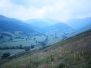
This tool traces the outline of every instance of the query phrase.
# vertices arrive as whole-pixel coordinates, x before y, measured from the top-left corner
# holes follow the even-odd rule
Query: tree
[[[61,40],[64,40],[68,38],[66,35],[61,36],[64,38]]]
[[[46,45],[46,43],[45,42],[41,42],[42,47],[45,47]]]
[[[2,58],[2,59],[6,58],[10,56],[10,55],[9,51],[8,53],[3,53]]]
[[[31,47],[27,46],[23,48],[26,50],[24,51],[29,51],[31,49],[29,48]]]
[[[3,39],[3,35],[2,36],[1,34],[0,39]]]
[[[31,48],[34,48],[34,45],[31,45]]]
[[[19,46],[16,46],[16,49],[19,49]]]
[[[37,44],[37,41],[36,42]]]
[[[14,46],[12,46],[11,49],[16,49],[16,47]]]
[[[32,39],[35,41],[36,38]]]
[[[23,49],[22,45],[20,44],[19,48],[22,49]]]
[[[11,40],[13,40],[13,38],[8,39]]]

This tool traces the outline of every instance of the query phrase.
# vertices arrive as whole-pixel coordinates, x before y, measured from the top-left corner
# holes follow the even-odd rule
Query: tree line
[[[12,49],[24,49],[28,47],[29,48],[34,48],[34,45],[28,46],[23,46],[20,44],[19,46],[15,46],[7,47],[9,46],[5,47],[0,47],[0,50]]]

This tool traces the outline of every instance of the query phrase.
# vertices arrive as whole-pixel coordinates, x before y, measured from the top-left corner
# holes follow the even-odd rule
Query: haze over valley
[[[44,47],[49,46],[60,41],[64,40],[77,34],[85,31],[90,29],[91,28],[90,24],[91,26],[91,18],[77,19],[74,20],[74,19],[66,21],[66,23],[62,22],[58,20],[52,19],[46,19],[46,22],[44,18],[43,20],[41,19],[31,19],[27,21],[18,20],[13,18],[9,18],[2,15],[0,15],[0,47],[1,51],[3,49],[25,49],[25,47],[30,47],[30,50],[38,49]],[[79,26],[76,26],[77,22],[78,23],[81,22]],[[46,24],[52,22],[54,23],[52,25],[52,23],[50,24]],[[84,22],[88,22],[84,24],[83,24]]]
[[[89,0],[56,0],[58,1],[52,0],[0,0],[0,68],[44,68],[91,68],[91,45],[90,46],[91,38],[91,1]]]

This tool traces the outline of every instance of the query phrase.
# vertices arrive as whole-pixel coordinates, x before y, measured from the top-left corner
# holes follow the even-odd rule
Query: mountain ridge
[[[12,31],[10,32],[17,31],[23,31],[25,33],[31,32],[35,32],[36,31],[31,28],[34,26],[28,25],[28,24],[23,22],[19,20],[13,19],[15,18],[10,18],[0,15],[0,30],[5,31]],[[26,29],[27,29],[27,30],[26,31]]]
[[[71,19],[65,22],[67,24],[73,28],[75,29],[79,29],[88,25],[91,24],[91,17],[86,17],[88,18],[78,19]]]

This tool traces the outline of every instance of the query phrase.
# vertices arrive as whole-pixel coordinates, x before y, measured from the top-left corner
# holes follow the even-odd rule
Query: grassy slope
[[[7,62],[4,60],[0,61],[5,63],[1,65],[0,64],[0,68],[91,68],[91,43],[90,45],[91,39],[91,30],[87,31],[78,35],[75,36],[63,41],[57,43],[49,47],[43,49],[37,50],[39,51],[34,51],[30,53],[25,54],[27,55],[21,55],[23,56],[13,59],[10,60],[12,61]],[[7,58],[6,60],[8,60]]]

